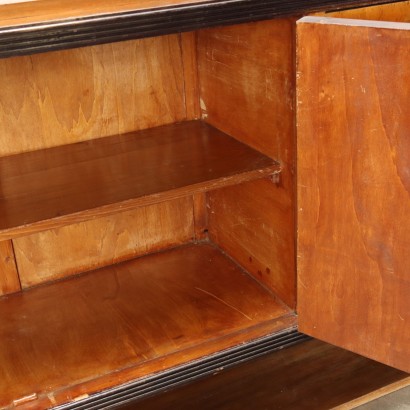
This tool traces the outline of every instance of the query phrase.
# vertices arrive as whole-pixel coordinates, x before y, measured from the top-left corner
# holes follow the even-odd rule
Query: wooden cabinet
[[[295,47],[297,17],[318,10],[373,2],[312,2],[310,5],[278,1],[217,3],[90,1],[74,9],[72,1],[39,0],[31,3],[0,6],[0,408],[86,408],[130,391],[155,391],[157,386],[210,373],[221,366],[283,347],[305,338],[297,329],[409,371],[408,281],[403,262],[406,256],[405,93],[390,103],[389,91],[395,94],[406,89],[406,35],[395,29],[389,41],[396,41],[401,53],[377,59],[386,63],[386,70],[374,64],[355,65],[353,57],[333,52],[349,50],[350,34],[327,35],[339,26],[312,23],[323,17],[304,19],[298,24],[298,44]],[[392,47],[372,34],[382,49],[354,48],[356,55],[384,53]],[[400,82],[386,88],[387,78],[400,66]],[[350,220],[360,207],[360,219]],[[339,55],[354,62],[338,62]],[[295,57],[298,55],[298,72],[296,76]]]

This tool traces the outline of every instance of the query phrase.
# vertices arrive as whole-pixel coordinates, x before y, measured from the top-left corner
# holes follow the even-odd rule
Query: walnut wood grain
[[[195,239],[201,241],[199,240],[204,240],[208,239],[208,193],[202,192],[203,193],[194,194],[192,200],[193,198],[193,207],[194,227],[194,231]]]
[[[277,184],[271,184],[261,181],[215,192],[210,195],[210,232],[213,239],[257,278],[272,288],[291,306],[295,306],[295,270],[294,255],[295,229],[293,204],[294,192],[293,170],[294,152],[294,66],[293,61],[294,19],[280,19],[272,21],[205,30],[198,32],[198,56],[202,115],[206,121],[267,155],[279,160],[283,169]]]
[[[5,240],[7,241],[0,241],[0,295],[4,295],[20,291],[21,290],[21,286],[17,270],[13,246],[11,241]]]
[[[410,36],[409,25],[393,23],[336,20],[314,17],[303,19],[298,26],[298,95],[298,219],[299,223],[298,252],[298,306],[300,329],[304,332],[406,371],[410,371],[410,279],[408,268],[410,261],[409,245],[410,231],[410,180],[408,170],[410,159],[410,107],[408,97],[410,62],[409,56]]]
[[[227,136],[214,128],[200,122],[193,121],[107,138],[7,157],[0,159],[1,196],[0,201],[0,238],[4,239],[24,235],[134,208],[176,198],[249,180],[267,177],[280,171],[279,165],[274,161]]]
[[[22,287],[25,288],[45,282],[62,278],[112,264],[138,256],[190,242],[194,239],[194,226],[193,201],[191,196],[122,212],[112,215],[12,239]]]
[[[326,13],[318,13],[314,15],[320,15],[328,17],[371,20],[399,22],[410,22],[409,8],[410,6],[410,1],[406,1],[400,1],[400,2],[374,6],[362,7],[339,11],[334,11]]]
[[[38,399],[28,404],[37,408],[46,408],[45,403],[53,397],[54,405],[134,378],[177,365],[262,335],[294,325],[294,316],[289,309],[217,250],[210,245],[191,245],[167,252],[155,254],[105,268],[68,280],[35,288],[0,300],[0,393],[0,406],[8,406],[15,400],[32,395]]]
[[[15,154],[130,132],[185,120],[186,114],[184,87],[184,65],[181,53],[182,44],[178,35],[171,35],[154,38],[23,57],[0,60],[0,156]],[[185,49],[184,54],[190,54],[190,49]],[[190,47],[186,41],[183,46]]]
[[[292,205],[286,198],[283,202],[283,196],[272,200],[271,195],[271,185],[269,181],[264,180],[245,183],[209,193],[209,230],[210,238],[225,250],[259,281],[272,290],[289,306],[294,307],[296,299],[296,287],[294,271],[294,236],[286,236],[293,221]]]
[[[199,119],[201,117],[200,106],[200,96],[198,72],[197,49],[197,32],[189,32],[180,34],[182,58],[184,74],[184,86],[185,98],[186,116],[187,120]]]

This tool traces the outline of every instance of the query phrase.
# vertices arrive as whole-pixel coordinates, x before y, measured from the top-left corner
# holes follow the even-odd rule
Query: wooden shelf
[[[25,397],[40,408],[46,408],[51,395],[56,404],[124,383],[134,379],[195,360],[225,349],[295,326],[295,314],[212,245],[203,244],[186,246],[169,251],[148,256],[105,268],[64,281],[35,288],[28,291],[0,299],[0,377],[1,381],[0,408]]]
[[[280,167],[276,162],[210,126],[199,121],[191,121],[142,131],[12,156],[0,158],[0,240],[28,234],[130,209],[192,194],[269,176],[280,172]]]
[[[27,2],[0,6],[0,58],[92,45],[194,30],[201,28],[254,21],[276,17],[305,14],[314,11],[325,10],[385,3],[390,0],[286,0],[210,0],[141,0],[137,2],[133,0],[116,1],[110,0],[89,0],[86,5],[82,0],[36,0]]]

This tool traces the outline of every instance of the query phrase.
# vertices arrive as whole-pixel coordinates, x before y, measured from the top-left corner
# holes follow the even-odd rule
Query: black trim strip
[[[42,52],[93,45],[195,30],[201,28],[240,23],[293,15],[302,15],[313,11],[345,8],[394,2],[389,0],[243,0],[213,0],[200,3],[187,4],[144,10],[140,10],[102,15],[93,15],[75,19],[59,20],[34,24],[0,28],[0,58],[38,53]]]
[[[310,339],[310,337],[300,333],[296,329],[292,329],[252,341],[246,344],[229,349],[176,368],[171,369],[112,389],[103,391],[77,402],[69,403],[55,407],[55,410],[93,410],[114,408],[176,387],[180,385],[185,384],[214,373],[261,356],[268,353],[285,348]]]

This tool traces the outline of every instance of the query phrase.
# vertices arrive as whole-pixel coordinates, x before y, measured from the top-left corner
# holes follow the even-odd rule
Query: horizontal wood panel
[[[410,237],[410,181],[408,167],[410,160],[410,107],[408,99],[410,30],[401,30],[393,24],[392,29],[357,25],[345,25],[314,17],[301,21],[298,28],[299,47],[298,114],[298,217],[299,224],[298,253],[299,269],[298,308],[301,331],[404,370],[410,372],[410,277],[408,273]]]
[[[288,410],[302,409],[307,410],[327,410],[331,409],[350,410],[365,402],[376,398],[393,390],[410,384],[410,377],[405,373],[317,340],[310,340],[237,366],[231,369],[223,370],[212,376],[157,396],[121,407],[122,410],[140,408],[147,410],[170,409],[188,410],[192,409],[205,410],[215,409],[220,410],[275,409]],[[367,400],[358,400],[367,395]]]
[[[178,4],[192,4],[194,0],[140,0],[136,2],[132,0],[89,0],[86,2],[79,0],[33,0],[35,1],[0,6],[1,15],[0,26],[6,27],[11,26],[40,23],[50,21],[71,18],[77,18],[95,15],[104,15],[123,12],[143,10],[171,6]],[[195,3],[201,3],[201,0],[195,0]]]
[[[12,242],[7,240],[5,241],[0,241],[0,295],[4,295],[20,291],[21,287],[16,265],[15,257]]]
[[[193,193],[217,188],[278,173],[281,169],[276,162],[227,136],[214,128],[200,122],[192,121],[123,135],[7,157],[0,158],[0,177],[2,189],[0,200],[0,237],[8,238],[45,230],[141,206],[185,196]]]
[[[64,398],[69,401],[70,387],[79,395],[101,390],[108,377],[111,386],[124,382],[121,371],[126,375],[139,366],[140,376],[150,372],[162,370],[165,364],[160,361],[168,358],[167,368],[190,361],[198,355],[208,354],[255,337],[259,326],[266,332],[270,333],[290,324],[286,317],[292,317],[290,310],[212,246],[205,245],[193,245],[115,265],[55,284],[43,286],[0,300],[0,355],[1,405],[5,406],[20,398],[35,394],[39,400],[46,400],[53,392],[59,401],[58,390],[65,389]]]
[[[71,18],[77,18],[104,15],[110,16],[114,13],[135,12],[143,12],[152,9],[157,9],[180,6],[196,4],[207,3],[205,0],[140,0],[136,2],[132,0],[89,0],[85,3],[80,0],[35,0],[27,2],[0,6],[0,26],[4,27],[31,24],[35,24]],[[343,4],[348,5],[355,5],[376,3],[372,0],[322,0],[312,1],[308,5],[302,0],[289,0],[286,4],[284,8],[281,0],[272,1],[271,10],[277,9],[277,14],[294,13],[299,13],[317,8],[336,7]],[[377,3],[382,3],[387,1],[379,0]]]
[[[13,240],[22,288],[26,288],[47,281],[59,279],[71,275],[115,263],[123,260],[169,247],[179,245],[193,240],[194,235],[193,212],[193,200],[189,197],[141,208],[56,229],[17,238]]]

